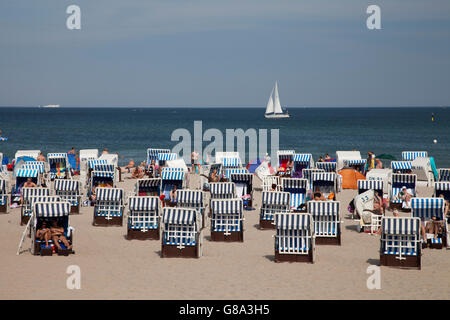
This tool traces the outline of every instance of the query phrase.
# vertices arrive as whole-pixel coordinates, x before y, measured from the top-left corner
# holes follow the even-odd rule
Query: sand
[[[0,299],[239,299],[450,299],[450,264],[449,253],[445,250],[424,249],[422,259],[422,270],[409,270],[381,267],[381,289],[368,289],[366,283],[369,276],[367,267],[379,264],[379,236],[356,232],[357,221],[352,221],[345,207],[356,194],[355,190],[345,190],[337,195],[343,205],[342,246],[318,246],[316,252],[317,260],[314,264],[296,263],[274,263],[274,231],[257,229],[262,193],[256,192],[256,210],[245,212],[245,231],[243,243],[214,243],[209,240],[209,228],[205,229],[204,250],[201,259],[178,259],[160,258],[161,242],[157,241],[126,240],[126,223],[121,227],[92,227],[93,207],[83,207],[80,215],[70,216],[70,224],[75,227],[74,246],[77,254],[66,257],[54,255],[50,257],[32,256],[28,250],[31,240],[27,238],[21,254],[15,255],[24,226],[20,226],[20,209],[12,209],[8,215],[0,214],[0,252],[2,256],[0,267]],[[66,271],[69,265],[78,265],[81,270],[81,290],[67,290],[66,281],[69,276]],[[133,190],[134,181],[126,178],[117,186],[125,188],[126,192]],[[431,196],[431,189],[421,188],[418,196]],[[199,185],[197,176],[191,176],[191,185]]]

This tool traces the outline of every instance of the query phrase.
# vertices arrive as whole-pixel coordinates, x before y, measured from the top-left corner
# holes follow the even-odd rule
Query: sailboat
[[[278,88],[277,82],[276,81],[274,88],[273,88],[267,104],[265,115],[265,118],[275,119],[282,118],[289,118],[290,116],[288,112],[283,110],[281,106],[279,97]]]

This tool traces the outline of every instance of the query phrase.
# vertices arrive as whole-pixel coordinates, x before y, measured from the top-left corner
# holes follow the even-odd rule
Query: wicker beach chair
[[[234,198],[236,199],[215,199],[211,200],[211,241],[233,241],[244,242],[243,205],[242,199]]]
[[[320,244],[341,245],[341,231],[340,208],[340,201],[309,201],[307,205],[308,209],[308,213],[312,216],[314,223],[314,227],[316,238],[316,244]]]
[[[204,192],[200,190],[177,190],[177,207],[193,209],[197,210],[201,218],[199,225],[200,229],[205,228],[207,224],[207,216],[205,208],[204,199]]]
[[[282,178],[281,183],[282,181],[282,191],[290,193],[290,209],[293,211],[306,211],[306,205],[303,209],[301,206],[306,204],[306,195],[308,182],[306,179],[298,178]]]
[[[123,189],[119,188],[112,188],[96,187],[96,200],[94,208],[93,221],[93,226],[123,226],[124,201],[124,193]]]
[[[275,240],[275,262],[281,262],[285,261],[290,262],[307,262],[314,263],[315,257],[315,237],[313,225],[313,220],[311,214],[299,213],[277,213],[275,215],[276,235],[274,236]]]
[[[21,225],[26,225],[32,213],[32,208],[31,199],[32,197],[43,196],[49,196],[51,191],[47,188],[43,188],[37,187],[39,188],[23,188],[22,191],[22,196],[21,217]]]
[[[421,252],[420,229],[420,219],[412,217],[384,217],[382,220],[382,230],[380,242],[380,265],[387,266],[405,268],[412,268],[421,269]]]
[[[160,199],[156,196],[134,196],[129,198],[129,207],[127,229],[127,239],[129,240],[133,239],[146,240],[148,239],[159,240],[161,229],[160,224],[162,212]]]
[[[446,219],[444,216],[444,198],[420,198],[412,198],[411,203],[411,216],[420,219],[424,225],[433,218],[431,217],[436,217],[436,221],[441,221],[443,230],[441,234],[438,234],[436,240],[434,234],[426,234],[427,241],[427,245],[431,248],[443,249],[442,248],[447,246],[447,228]]]
[[[290,205],[291,201],[290,198],[291,196],[289,192],[273,191],[262,191],[262,202],[260,212],[260,218],[259,225],[260,229],[275,229],[274,218],[276,213],[286,213],[290,211]]]
[[[51,181],[58,179],[71,179],[70,167],[67,155],[67,153],[48,153],[47,158],[49,169],[49,177]]]
[[[412,161],[419,157],[422,158],[427,158],[428,156],[428,155],[427,151],[403,151],[402,154],[402,160],[407,161]]]
[[[77,180],[71,180],[55,180],[53,187],[55,195],[60,196],[63,201],[68,201],[71,205],[71,213],[79,213],[81,204],[81,182]]]

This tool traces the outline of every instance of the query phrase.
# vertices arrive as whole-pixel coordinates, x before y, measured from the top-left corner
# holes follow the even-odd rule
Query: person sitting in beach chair
[[[125,172],[131,173],[130,172],[133,167],[135,167],[135,163],[133,159],[130,159],[130,160],[127,166],[126,166],[120,171]]]
[[[211,174],[208,180],[210,181],[208,182],[219,182],[220,179],[219,178],[217,174],[217,170],[215,169],[214,169]]]
[[[398,198],[402,200],[402,207],[405,208],[411,208],[411,199],[415,196],[409,192],[406,187],[407,186],[403,186],[401,190],[398,195]]]
[[[47,247],[49,246],[48,242],[51,238],[51,231],[47,226],[47,222],[45,221],[43,221],[41,227],[36,232],[36,237],[38,240],[45,241]]]
[[[156,176],[157,168],[157,164],[156,166],[155,160],[151,160],[151,162],[148,166],[148,174],[150,178],[155,178]]]
[[[132,174],[131,178],[134,179],[139,179],[143,178],[144,174],[143,169],[138,166],[136,166]]]
[[[58,249],[58,250],[62,250],[61,246],[59,242],[60,241],[63,243],[66,248],[70,250],[72,249],[72,245],[70,245],[67,239],[64,234],[64,228],[58,225],[58,222],[55,218],[52,222],[52,225],[50,229],[52,239],[55,245]]]
[[[319,190],[317,190],[314,192],[313,199],[316,201],[325,201],[327,200]]]
[[[174,185],[172,190],[171,190],[169,194],[170,202],[172,203],[176,203],[177,201],[177,187],[178,186]]]
[[[434,239],[437,240],[438,236],[442,234],[443,232],[443,221],[437,220],[436,216],[432,216],[431,220],[427,221],[423,220],[421,225],[421,229],[422,235],[424,242],[427,242],[427,234],[431,234],[434,235]]]

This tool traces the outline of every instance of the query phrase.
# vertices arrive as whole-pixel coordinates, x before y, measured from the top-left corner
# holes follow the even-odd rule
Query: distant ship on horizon
[[[58,104],[54,104],[56,105],[51,105],[39,106],[39,108],[60,108],[60,105]]]

